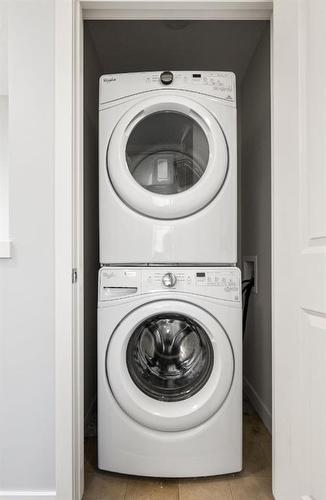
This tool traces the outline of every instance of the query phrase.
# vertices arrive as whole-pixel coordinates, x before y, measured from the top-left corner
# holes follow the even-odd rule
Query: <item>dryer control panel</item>
[[[236,97],[236,78],[234,73],[230,72],[208,71],[168,71],[163,71],[132,73],[110,74],[101,76],[99,87],[99,101],[100,105],[138,94],[152,91],[161,90],[168,92],[172,90],[179,90],[199,93],[204,94],[221,99],[235,107]]]
[[[216,299],[237,302],[241,302],[241,274],[239,269],[234,267],[225,267],[221,268],[209,267],[198,268],[178,267],[145,267],[141,268],[135,267],[124,268],[104,267],[99,271],[99,300],[109,300],[134,295],[165,291],[170,293],[177,292],[202,295]]]

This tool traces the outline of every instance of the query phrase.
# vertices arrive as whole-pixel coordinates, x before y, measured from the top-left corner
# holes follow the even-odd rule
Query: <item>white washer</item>
[[[237,260],[237,157],[236,134],[236,86],[234,73],[224,72],[185,72],[174,71],[103,75],[100,80],[99,109],[99,178],[100,200],[100,260],[101,264],[156,263],[173,263],[234,264]]]
[[[101,268],[99,275],[98,338],[98,465],[100,469],[128,474],[163,477],[204,476],[236,472],[242,469],[242,361],[241,294],[240,270],[233,268],[188,268],[176,269],[158,267],[138,268],[111,268]]]

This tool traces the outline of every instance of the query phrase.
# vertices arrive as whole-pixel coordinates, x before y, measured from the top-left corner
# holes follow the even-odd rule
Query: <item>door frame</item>
[[[275,226],[278,207],[276,193],[281,176],[278,168],[280,131],[274,132],[274,116],[277,111],[279,126],[282,115],[285,123],[290,108],[282,109],[278,106],[279,86],[275,86],[275,66],[281,71],[280,50],[275,54],[274,48],[279,34],[278,25],[283,20],[274,15],[280,0],[213,0],[207,1],[192,0],[55,0],[55,170],[54,175],[55,189],[55,370],[56,392],[55,402],[56,414],[56,498],[60,500],[79,500],[83,492],[83,329],[83,19],[160,19],[271,20],[271,66],[272,152],[271,179],[272,201],[272,314],[273,369],[276,333],[274,329],[275,270],[279,256],[276,251]],[[296,57],[298,40],[292,41],[294,45],[291,49]],[[298,32],[297,16],[293,16],[295,25],[291,32]],[[292,10],[299,9],[298,0],[292,3]],[[273,417],[275,410],[275,394],[273,388]],[[273,470],[275,457],[273,444]],[[273,418],[273,434],[275,430],[275,423]]]

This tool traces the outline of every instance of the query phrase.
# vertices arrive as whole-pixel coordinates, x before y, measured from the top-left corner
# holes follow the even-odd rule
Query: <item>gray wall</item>
[[[84,404],[85,426],[86,433],[91,420],[92,412],[95,406],[97,389],[97,274],[99,266],[99,248],[98,209],[98,81],[101,74],[101,68],[97,53],[86,25],[85,30],[84,57],[84,184],[84,313]]]
[[[272,395],[271,310],[271,172],[270,79],[270,39],[269,28],[267,28],[251,60],[243,80],[241,97],[242,107],[242,155],[241,188],[241,234],[242,256],[258,255],[258,294],[252,293],[250,301],[247,323],[247,328],[244,346],[244,375],[245,389],[252,402],[267,426],[271,429]]]
[[[53,141],[54,127],[54,9],[52,0],[32,0],[27,2],[11,0],[9,5],[9,97],[10,229],[13,246],[13,258],[0,261],[0,491],[3,497],[8,498],[7,491],[26,492],[38,490],[45,492],[55,490],[54,387],[54,363],[55,359],[54,340],[54,174]]]
[[[88,35],[93,40],[104,73],[112,73],[169,69],[186,70],[211,70],[232,71],[236,74],[238,82],[242,79],[255,48],[268,21],[154,21],[85,21]]]
[[[84,184],[85,218],[85,296],[85,409],[86,427],[92,404],[96,395],[96,310],[98,255],[98,233],[97,112],[98,78],[100,74],[139,71],[168,69],[216,69],[233,71],[237,78],[238,104],[238,144],[241,144],[240,122],[241,92],[241,82],[264,29],[269,24],[265,21],[194,21],[188,22],[158,21],[85,21],[84,64],[84,91],[85,105],[84,128],[84,170],[85,180]],[[238,255],[241,256],[241,226],[239,223],[238,240]],[[241,160],[241,148],[239,147],[238,162],[240,168]],[[240,222],[241,205],[239,203],[238,212]],[[241,196],[241,188],[239,184],[239,200]],[[239,167],[239,180],[242,172]]]

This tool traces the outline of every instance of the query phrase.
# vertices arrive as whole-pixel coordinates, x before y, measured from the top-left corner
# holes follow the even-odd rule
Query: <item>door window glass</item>
[[[165,195],[177,194],[188,189],[198,182],[207,167],[209,156],[209,147],[206,135],[198,123],[191,117],[179,112],[171,111],[160,111],[147,116],[136,125],[129,136],[126,148],[126,159],[128,167],[135,180],[143,187],[152,192]]]
[[[172,313],[152,316],[137,327],[130,338],[127,349],[127,365],[130,376],[139,389],[147,395],[155,399],[170,402],[184,400],[196,394],[206,383],[211,373],[213,366],[213,350],[211,342],[206,332],[197,322],[182,315]]]

